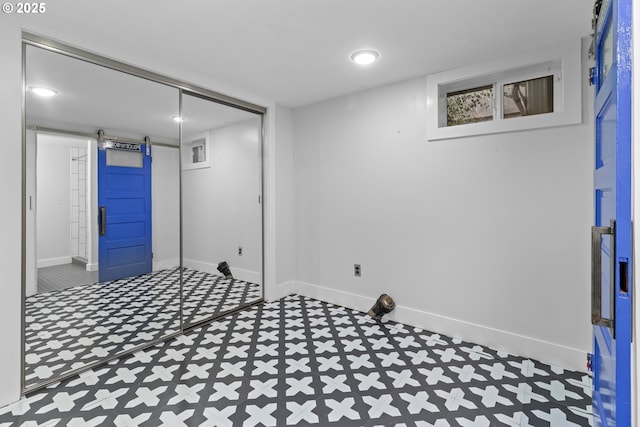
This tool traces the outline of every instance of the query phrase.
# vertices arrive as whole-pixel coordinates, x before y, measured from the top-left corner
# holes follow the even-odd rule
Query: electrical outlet
[[[358,277],[362,276],[361,275],[361,265],[359,264],[354,264],[354,275]]]
[[[243,255],[243,249],[240,245],[238,248],[238,255],[241,256]]]

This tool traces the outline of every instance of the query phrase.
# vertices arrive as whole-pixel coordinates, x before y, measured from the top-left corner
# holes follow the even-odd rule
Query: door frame
[[[87,208],[87,218],[92,218],[96,209],[92,207],[97,205],[97,169],[96,156],[92,149],[97,147],[96,135],[80,136],[75,132],[54,131],[54,129],[39,127],[31,127],[26,130],[25,155],[25,183],[26,187],[25,202],[25,224],[26,242],[24,246],[25,258],[25,296],[30,296],[37,293],[37,202],[37,175],[38,139],[42,136],[65,136],[71,139],[90,140],[87,144],[87,165],[90,176],[88,181],[87,194],[88,199]],[[97,271],[97,249],[97,225],[92,221],[88,221],[86,241],[87,245],[87,262],[86,267],[87,271]]]
[[[640,66],[640,61],[632,61],[632,84],[633,88],[632,97],[632,224],[640,224],[640,197],[636,197],[636,190],[640,188],[640,148],[640,130],[636,128],[635,124],[640,122]],[[632,425],[638,425],[640,421],[640,312],[640,292],[634,292],[631,311],[634,322],[632,329],[632,363],[631,372],[632,380],[631,385],[632,401]],[[632,285],[634,290],[637,282],[635,279],[636,267],[640,263],[640,242],[635,233],[636,226],[632,226],[632,244],[634,267]],[[640,32],[634,29],[632,39],[632,58],[640,58]],[[635,27],[635,22],[640,22],[640,7],[633,7],[632,12],[632,26]]]
[[[610,244],[611,290],[611,311],[608,319],[599,318],[601,300],[597,296],[602,290],[599,277],[601,265],[596,258],[592,258],[592,307],[592,337],[595,356],[590,367],[593,372],[594,420],[600,414],[614,413],[613,425],[630,425],[637,416],[637,363],[633,361],[637,356],[637,342],[634,338],[634,307],[635,266],[637,249],[633,234],[633,222],[636,217],[634,190],[637,178],[633,172],[635,164],[634,135],[634,120],[639,113],[633,109],[634,95],[638,89],[633,84],[633,49],[637,49],[637,44],[632,44],[632,40],[638,37],[631,31],[633,19],[632,0],[606,0],[594,6],[594,19],[595,81],[594,141],[596,150],[594,184],[594,190],[610,183],[615,189],[615,198],[612,202],[615,210],[615,217],[607,224],[609,216],[599,218],[603,222],[598,224],[599,206],[597,198],[594,193],[595,226],[592,230],[593,239],[601,240],[595,228],[612,235]],[[606,107],[609,95],[615,98],[615,136],[614,144],[615,158],[611,167],[603,168],[598,176],[597,156],[600,139],[596,118]],[[613,33],[612,67],[605,79],[600,75],[601,69],[599,46],[607,31]],[[598,405],[594,399],[601,396],[608,396],[614,407],[611,411],[597,407],[606,403],[603,399]],[[592,256],[600,257],[600,242],[592,242]],[[601,365],[596,347],[609,348]],[[606,373],[600,388],[595,388],[602,368]],[[622,290],[623,280],[629,280],[627,290]],[[600,425],[609,425],[606,420],[600,419]],[[607,382],[607,377],[613,381],[612,387]],[[622,268],[630,262],[630,269]]]

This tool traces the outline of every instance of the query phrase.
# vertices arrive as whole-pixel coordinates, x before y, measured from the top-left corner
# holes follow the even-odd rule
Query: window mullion
[[[502,113],[503,109],[502,90],[502,84],[499,82],[495,82],[493,91],[494,95],[494,120],[502,120],[503,118]]]

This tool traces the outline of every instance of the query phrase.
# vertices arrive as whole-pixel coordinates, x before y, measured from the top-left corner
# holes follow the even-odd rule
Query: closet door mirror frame
[[[181,334],[190,329],[200,326],[202,322],[192,325],[185,325],[182,311],[183,297],[182,259],[183,255],[182,228],[183,221],[182,198],[182,183],[180,182],[179,230],[180,234],[180,330],[153,341],[148,342],[124,352],[107,356],[103,359],[34,385],[25,385],[26,280],[27,268],[27,227],[26,223],[27,209],[27,178],[26,77],[26,48],[30,45],[131,75],[137,77],[166,85],[178,89],[179,97],[180,115],[182,115],[182,100],[183,94],[193,95],[210,101],[256,114],[260,117],[259,149],[260,153],[260,198],[261,222],[260,226],[261,254],[261,280],[262,298],[240,306],[235,309],[212,317],[208,321],[264,301],[264,179],[264,161],[263,157],[264,131],[264,116],[267,111],[265,107],[222,94],[147,70],[143,69],[28,32],[22,32],[22,39],[22,217],[21,238],[22,242],[21,255],[21,306],[22,311],[21,324],[21,392],[25,394],[85,371],[108,361],[156,344]],[[180,123],[179,140],[180,158],[182,154],[182,123]],[[183,169],[180,165],[180,181],[182,181]],[[182,166],[182,157],[178,160]]]

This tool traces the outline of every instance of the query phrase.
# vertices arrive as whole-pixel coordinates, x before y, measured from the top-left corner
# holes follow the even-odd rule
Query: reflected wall
[[[262,257],[261,116],[196,96],[183,94],[182,151],[182,209],[185,214],[183,223],[184,317],[186,326],[254,302],[262,298]],[[207,284],[206,289],[201,289],[201,282]]]

